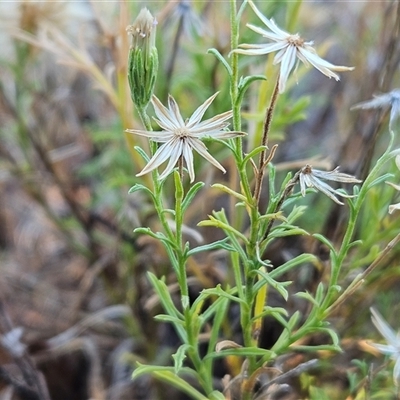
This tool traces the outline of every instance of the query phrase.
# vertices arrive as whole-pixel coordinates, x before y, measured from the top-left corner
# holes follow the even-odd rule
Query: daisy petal
[[[202,137],[206,133],[211,134],[211,130],[212,131],[218,130],[217,131],[221,130],[225,128],[230,124],[224,121],[232,117],[232,111],[225,112],[227,113],[220,114],[202,122],[192,129],[193,136]]]
[[[251,24],[246,24],[246,26],[255,32],[259,34],[268,39],[275,41],[280,41],[281,39],[281,35],[276,34],[272,32],[267,31],[261,28]]]
[[[348,174],[338,172],[340,167],[336,167],[333,171],[325,171],[313,170],[313,175],[317,177],[322,179],[346,183],[358,183],[362,182],[361,180],[357,179],[353,176]]]
[[[391,95],[392,94],[388,93],[387,94],[377,95],[374,96],[374,99],[358,103],[350,108],[351,110],[358,109],[368,109],[375,108],[390,107],[391,103]]]
[[[189,120],[186,125],[188,129],[199,123],[204,115],[204,114],[215,98],[218,94],[220,92],[216,92],[216,93],[207,99],[202,105],[198,107],[189,119]]]
[[[284,56],[282,59],[279,81],[279,92],[282,93],[284,92],[287,80],[290,73],[294,66],[296,59],[296,55],[297,51],[295,47],[293,46],[289,46],[286,51]]]
[[[391,328],[383,318],[380,313],[373,308],[370,308],[370,309],[372,316],[372,321],[383,337],[384,337],[388,344],[393,345],[391,346],[396,345],[397,341],[396,335],[392,328]]]
[[[316,180],[314,177],[313,182],[313,187],[320,191],[336,203],[340,205],[344,205],[344,203],[339,200],[333,193],[338,194],[337,193],[334,189],[324,182],[320,180]]]
[[[253,10],[263,23],[272,31],[277,35],[281,36],[281,37],[285,35],[289,35],[287,32],[281,29],[277,26],[273,20],[270,20],[263,15],[257,8],[254,3],[250,0],[249,4]]]
[[[168,103],[170,112],[169,114],[173,119],[176,123],[176,126],[181,127],[185,126],[185,123],[180,113],[179,107],[174,98],[170,95],[168,97]]]
[[[151,101],[152,104],[156,115],[163,124],[165,128],[166,127],[171,131],[177,128],[180,126],[174,118],[172,117],[170,112],[161,102],[155,95],[153,95]]]
[[[215,159],[209,154],[206,147],[201,141],[194,139],[190,139],[190,143],[191,147],[195,150],[204,158],[224,173],[226,172],[225,168]]]
[[[179,140],[176,140],[174,144],[171,152],[169,161],[165,169],[161,175],[159,177],[160,181],[161,180],[168,176],[173,170],[176,165],[179,158],[182,154],[182,149],[184,145],[183,141],[178,139]]]
[[[287,43],[280,41],[281,42],[267,44],[259,45],[255,45],[243,44],[239,45],[240,50],[241,49],[252,49],[259,52],[257,53],[260,54],[268,54],[272,52],[278,51],[287,47]],[[233,51],[237,53],[238,53],[238,49],[237,49]]]
[[[170,157],[171,153],[173,150],[173,140],[170,141],[160,146],[148,163],[142,170],[141,172],[136,175],[137,176],[141,176],[155,169],[159,166]]]
[[[300,174],[299,178],[300,184],[300,188],[302,196],[305,197],[306,193],[306,183],[305,185],[304,175],[302,174]]]
[[[190,179],[190,182],[193,182],[195,178],[194,164],[193,155],[192,151],[189,144],[185,144],[187,145],[183,146],[183,152],[182,154],[185,160],[187,167]]]
[[[159,142],[166,142],[172,138],[173,136],[167,131],[147,131],[131,129],[126,129],[125,132],[138,135],[138,136],[142,136],[150,138],[152,141]]]

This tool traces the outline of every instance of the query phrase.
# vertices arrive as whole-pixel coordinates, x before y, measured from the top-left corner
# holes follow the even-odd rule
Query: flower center
[[[180,139],[183,140],[190,136],[190,134],[189,130],[183,127],[179,128],[174,131],[174,135]]]
[[[289,35],[286,40],[287,40],[288,44],[294,46],[299,47],[303,47],[304,43],[304,40],[298,35],[300,34],[296,34],[292,35]]]
[[[301,173],[302,172],[305,176],[307,174],[311,174],[312,172],[312,166],[308,164],[302,169]]]

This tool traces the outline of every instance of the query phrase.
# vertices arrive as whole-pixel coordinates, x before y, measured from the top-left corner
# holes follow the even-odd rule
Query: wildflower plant
[[[147,65],[141,52],[132,51],[129,60],[129,79],[133,100],[145,129],[129,128],[126,133],[150,139],[150,154],[140,147],[135,147],[147,164],[136,176],[151,173],[151,185],[138,181],[129,192],[143,191],[153,205],[159,221],[157,228],[141,227],[135,229],[136,234],[146,234],[163,244],[179,288],[179,302],[174,298],[166,280],[149,272],[148,276],[164,310],[156,319],[173,325],[181,343],[172,356],[172,365],[163,366],[138,364],[133,374],[134,378],[148,373],[199,400],[239,398],[245,400],[261,398],[266,387],[257,388],[261,378],[268,376],[268,370],[280,357],[295,351],[315,352],[319,350],[340,351],[340,339],[328,319],[363,283],[377,263],[342,286],[350,253],[359,243],[354,236],[363,205],[371,188],[383,183],[389,175],[379,175],[383,165],[397,154],[392,148],[394,137],[391,130],[388,148],[379,158],[364,182],[350,174],[339,172],[339,166],[332,171],[320,171],[307,164],[290,173],[279,183],[274,159],[279,147],[268,145],[271,125],[279,95],[284,91],[287,79],[298,61],[311,65],[329,77],[340,79],[333,71],[351,71],[351,67],[336,66],[317,56],[312,44],[279,28],[272,20],[263,15],[253,2],[245,0],[238,10],[236,0],[230,0],[231,50],[227,58],[216,49],[209,50],[222,65],[228,77],[231,109],[203,120],[205,113],[218,94],[211,95],[187,120],[181,115],[179,103],[169,94],[166,107],[153,93],[158,91],[153,79],[135,79],[135,65]],[[258,75],[240,76],[239,55],[265,55],[276,51],[274,63],[281,64],[270,102],[266,107],[262,138],[259,144],[245,153],[246,129],[242,123],[242,104],[250,84],[265,78]],[[195,158],[199,155],[202,163],[207,162],[230,175],[229,184],[215,183],[212,188],[230,196],[232,208],[215,210],[197,224],[205,229],[211,227],[222,231],[224,238],[195,246],[185,236],[186,212],[206,188],[195,172]],[[329,249],[328,279],[319,281],[314,291],[292,291],[292,281],[284,281],[289,273],[294,274],[302,265],[320,262],[317,255],[305,252],[291,258],[279,265],[275,265],[265,257],[268,251],[281,237],[305,235]],[[347,208],[348,218],[339,247],[319,232],[311,234],[296,224],[299,217],[314,212],[305,206],[293,206],[301,196],[307,196],[308,187],[323,194],[338,205]],[[193,298],[190,294],[188,271],[189,261],[203,253],[208,253],[220,250],[229,254],[229,279],[215,286],[206,287]],[[239,23],[248,4],[270,31],[248,24],[249,28],[273,42],[269,44],[239,45]],[[216,359],[234,356],[243,361],[239,372],[221,385],[215,385],[213,366]],[[271,317],[282,326],[282,333],[268,350],[260,345],[265,317]],[[298,310],[289,313],[287,308],[270,306],[269,297],[272,290],[276,291],[284,303],[290,298],[302,299],[309,305],[306,312]],[[241,340],[233,341],[225,327],[232,304],[239,309]],[[202,141],[215,141],[229,150],[231,160],[217,159]],[[307,344],[308,336],[322,333],[328,341],[315,345]],[[146,106],[150,101],[154,109],[155,121],[162,130],[154,130]],[[173,185],[173,199],[166,197],[168,185]],[[398,236],[382,254],[382,258],[399,240]],[[299,366],[299,374],[316,363]],[[333,187],[337,182],[347,185],[346,189]],[[152,62],[152,77],[156,75],[156,63]],[[159,174],[159,168],[166,162],[166,168]],[[206,345],[205,353],[200,345],[205,339]],[[143,32],[130,27],[129,33]],[[221,175],[214,174],[214,179],[219,180]],[[295,189],[298,183],[300,187],[300,194]],[[145,57],[153,57],[148,50]]]

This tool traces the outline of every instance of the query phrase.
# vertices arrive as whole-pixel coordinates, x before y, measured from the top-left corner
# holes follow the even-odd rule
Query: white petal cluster
[[[346,194],[333,188],[325,182],[325,180],[346,183],[358,183],[363,182],[351,175],[339,172],[339,167],[337,167],[332,171],[321,171],[313,168],[309,165],[307,165],[301,169],[299,177],[301,193],[305,197],[307,187],[315,189],[323,193],[339,205],[344,205],[336,196],[350,198],[355,196]]]
[[[281,64],[279,82],[279,92],[282,93],[285,89],[286,83],[290,73],[298,61],[302,61],[306,65],[311,65],[325,75],[338,81],[340,77],[332,71],[349,71],[354,69],[353,67],[337,66],[319,57],[312,46],[313,42],[306,42],[297,34],[291,34],[279,28],[272,19],[266,18],[257,8],[251,0],[249,4],[260,19],[269,29],[269,31],[250,24],[246,25],[255,32],[272,41],[274,43],[258,44],[241,44],[239,49],[235,49],[233,52],[248,55],[262,55],[277,52],[274,59],[274,64]]]
[[[147,131],[131,129],[127,129],[126,132],[147,137],[156,142],[162,143],[149,162],[137,176],[141,176],[156,169],[167,160],[169,160],[166,168],[159,178],[162,179],[170,175],[181,156],[185,160],[189,174],[191,183],[195,180],[195,175],[193,159],[193,150],[194,150],[216,167],[225,173],[225,169],[217,160],[210,155],[201,139],[209,137],[215,139],[227,139],[245,135],[243,132],[226,131],[226,127],[230,124],[225,121],[232,117],[232,111],[228,111],[201,122],[203,116],[207,109],[218,94],[217,92],[203,103],[193,114],[189,119],[184,120],[181,115],[178,105],[173,97],[169,96],[167,109],[157,97],[153,95],[151,102],[154,108],[157,118],[153,118],[162,129],[162,131]]]

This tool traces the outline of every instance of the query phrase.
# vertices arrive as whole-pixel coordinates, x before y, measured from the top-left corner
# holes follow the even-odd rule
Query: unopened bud
[[[130,87],[132,100],[137,107],[144,108],[148,105],[153,94],[158,68],[158,56],[157,49],[155,45],[155,38],[157,21],[150,13],[147,8],[143,8],[136,19],[133,24],[127,27],[127,32],[132,35],[132,44],[129,52],[128,71],[128,79]]]

